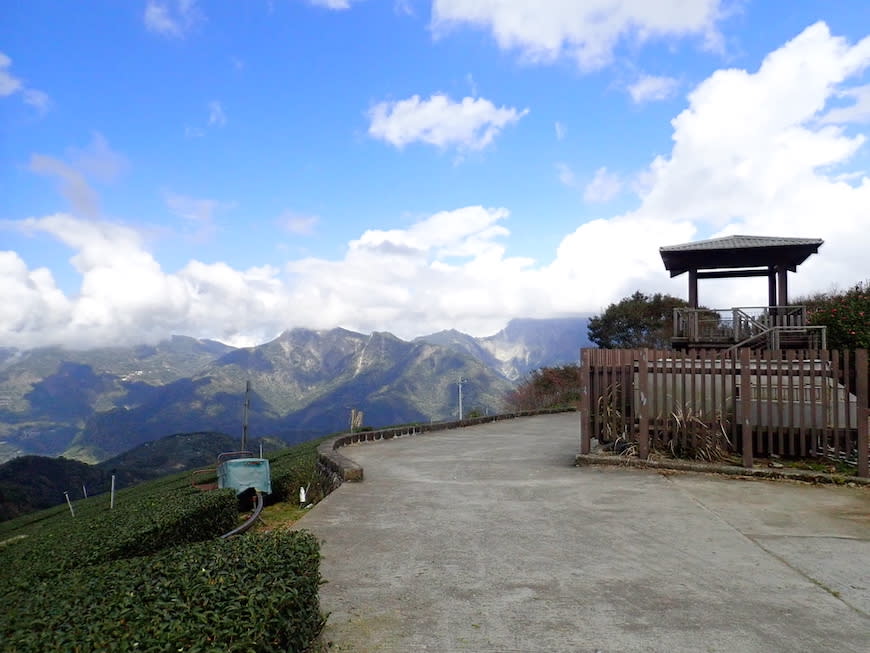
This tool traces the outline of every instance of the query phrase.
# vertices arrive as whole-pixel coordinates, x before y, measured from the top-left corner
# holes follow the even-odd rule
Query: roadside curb
[[[851,484],[870,487],[870,479],[864,478],[796,469],[776,468],[746,468],[737,466],[708,463],[698,463],[675,460],[643,460],[626,456],[595,454],[576,454],[575,466],[603,465],[694,472],[713,473],[734,476],[759,478],[773,480],[792,480],[806,482],[842,485]]]

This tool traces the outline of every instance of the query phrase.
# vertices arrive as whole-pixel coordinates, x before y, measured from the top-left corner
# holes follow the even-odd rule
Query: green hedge
[[[317,469],[317,448],[322,439],[318,439],[278,453],[270,457],[271,479],[272,492],[270,501],[297,503],[299,487],[308,487],[308,501],[317,503],[323,496],[322,478]]]
[[[150,554],[171,546],[213,538],[233,528],[238,522],[237,498],[232,490],[202,492],[186,486],[180,487],[169,485],[171,492],[149,494],[129,495],[122,501],[120,497],[113,510],[95,503],[85,506],[90,500],[77,503],[77,516],[60,515],[35,525],[39,527],[23,531],[27,537],[8,543],[0,549],[0,565],[15,572],[0,574],[0,596],[27,587],[29,583],[72,569],[99,564],[107,561]]]
[[[320,584],[318,543],[311,533],[284,531],[175,547],[144,558],[120,560],[88,568],[66,571],[57,578],[43,580],[5,599],[7,607],[0,615],[0,630],[5,649],[23,653],[119,651],[305,651],[321,629],[324,621],[319,609],[318,588]]]
[[[183,495],[190,491],[190,473],[186,472],[165,477],[128,488],[116,492],[116,509],[125,507],[147,498],[162,496],[169,498],[179,493]],[[0,523],[0,541],[6,537],[24,532],[34,534],[44,528],[53,529],[58,519],[65,519],[69,514],[68,504],[64,503],[53,507]],[[88,518],[101,513],[108,509],[110,504],[110,497],[108,492],[85,499],[73,500],[77,518]]]

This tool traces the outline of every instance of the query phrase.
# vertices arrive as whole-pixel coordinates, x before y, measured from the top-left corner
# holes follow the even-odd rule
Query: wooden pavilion
[[[688,272],[688,309],[675,309],[673,344],[674,348],[734,348],[743,346],[772,349],[795,348],[824,348],[824,329],[808,326],[805,307],[788,305],[788,272],[796,272],[797,267],[818,250],[823,243],[822,239],[772,237],[735,235],[663,247],[659,251],[665,266],[672,278]],[[768,277],[768,306],[738,307],[724,310],[700,308],[697,282],[702,279],[743,278],[744,277]]]
[[[745,468],[753,468],[754,456],[817,457],[857,465],[857,476],[870,477],[870,419],[868,391],[870,384],[867,350],[828,351],[824,327],[809,325],[806,307],[789,305],[788,274],[821,248],[822,239],[760,237],[737,235],[659,248],[661,257],[672,277],[689,273],[689,307],[674,309],[672,350],[583,349],[580,358],[580,453],[590,453],[593,439],[636,452],[640,459],[647,459],[653,450],[696,459],[719,460],[727,452],[739,452]],[[767,277],[769,305],[723,309],[703,308],[698,297],[698,280],[745,277]]]

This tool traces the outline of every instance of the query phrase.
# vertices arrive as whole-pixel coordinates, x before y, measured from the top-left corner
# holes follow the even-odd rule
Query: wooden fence
[[[629,446],[636,446],[639,457],[647,458],[652,450],[669,450],[694,457],[712,455],[717,447],[740,453],[744,467],[752,467],[754,456],[808,457],[820,456],[857,465],[858,476],[867,477],[870,458],[867,433],[870,428],[868,350],[849,351],[823,350],[799,351],[702,350],[678,351],[584,349],[581,353],[581,453],[589,453],[593,437],[602,442],[624,442]]]

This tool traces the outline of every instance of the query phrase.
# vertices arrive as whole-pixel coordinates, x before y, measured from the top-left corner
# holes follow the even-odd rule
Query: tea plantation
[[[319,545],[308,532],[279,531],[224,540],[216,539],[239,523],[238,501],[233,490],[201,491],[190,486],[190,473],[181,473],[118,492],[111,511],[107,494],[74,502],[75,518],[65,504],[0,524],[0,649],[19,652],[166,651],[306,651],[324,624],[318,603],[319,573]],[[271,455],[273,500],[292,500],[300,485],[309,488],[309,497],[316,500],[322,493],[316,466],[316,442],[310,442]]]

